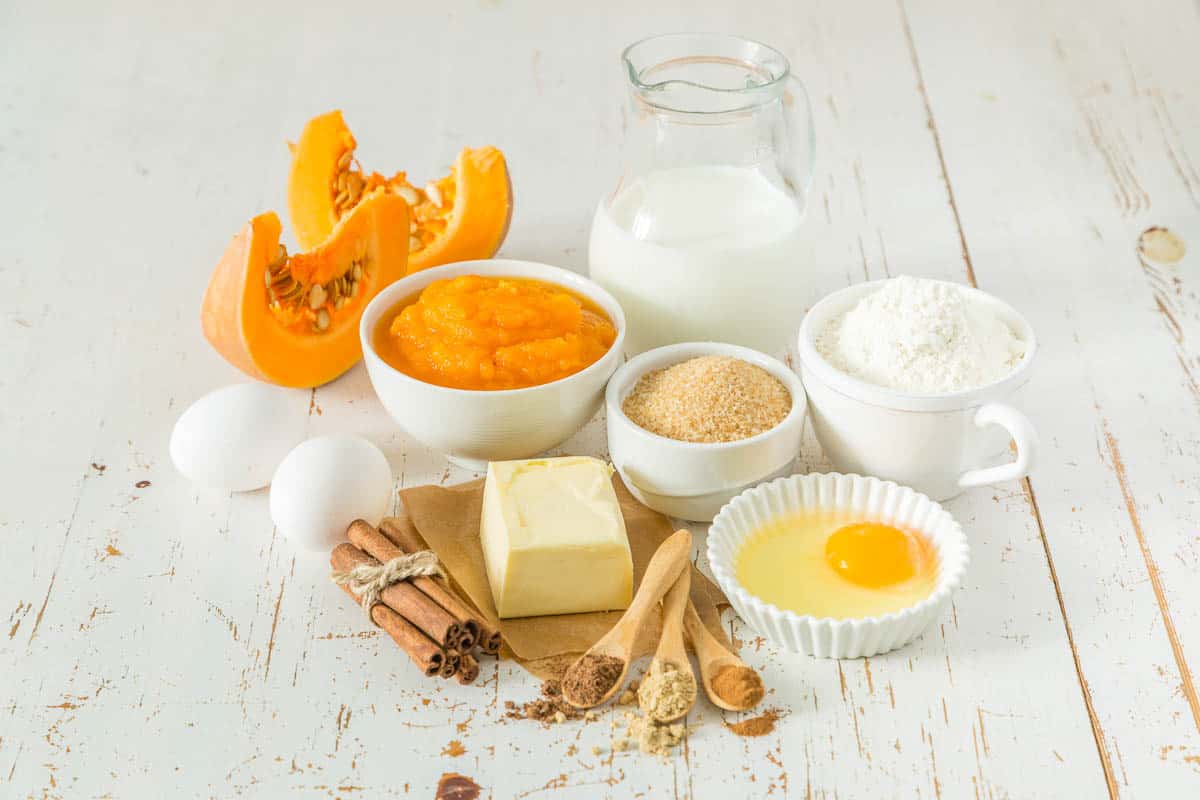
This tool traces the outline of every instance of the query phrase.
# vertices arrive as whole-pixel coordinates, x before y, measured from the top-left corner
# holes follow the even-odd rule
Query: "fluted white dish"
[[[871,477],[828,473],[790,476],[762,484],[737,496],[718,513],[708,533],[707,555],[714,577],[739,615],[763,637],[788,650],[826,658],[850,658],[869,657],[902,647],[917,637],[937,619],[949,605],[952,593],[960,584],[969,559],[968,543],[960,526],[940,504],[911,489]],[[753,595],[736,579],[735,556],[750,535],[775,518],[799,512],[817,509],[847,511],[864,519],[912,529],[928,537],[938,556],[938,576],[932,594],[912,607],[880,616],[852,619],[820,618],[784,610]]]
[[[413,273],[381,290],[366,307],[360,322],[360,339],[370,380],[383,406],[397,423],[418,441],[446,454],[450,460],[475,470],[485,469],[488,461],[534,457],[568,438],[587,422],[602,405],[606,383],[621,362],[626,323],[621,307],[611,295],[589,279],[565,269],[545,264],[508,259],[489,259],[454,263]],[[536,279],[567,288],[591,300],[606,313],[617,331],[616,341],[600,359],[578,372],[554,381],[526,388],[503,390],[469,390],[444,387],[421,381],[391,366],[374,351],[373,333],[382,318],[400,301],[414,296],[435,280],[452,278],[464,275]]]

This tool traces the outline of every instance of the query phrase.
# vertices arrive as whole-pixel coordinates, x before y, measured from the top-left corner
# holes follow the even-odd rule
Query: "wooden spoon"
[[[657,611],[659,601],[677,579],[684,568],[688,566],[692,540],[690,531],[682,528],[663,541],[648,564],[640,585],[629,607],[616,624],[563,674],[563,698],[573,707],[586,708],[601,704],[611,698],[624,684],[631,660],[633,647],[640,631]],[[623,661],[622,670],[605,694],[593,702],[587,702],[571,693],[568,687],[572,674],[588,656],[611,656]]]
[[[655,713],[648,714],[659,722],[670,722],[685,716],[690,711],[696,700],[694,676],[686,651],[684,637],[684,625],[685,611],[690,604],[689,596],[690,588],[690,569],[684,569],[664,597],[662,605],[662,634],[651,665],[651,673],[660,664],[670,664],[681,673],[685,672],[693,678],[692,685],[693,690],[687,703],[679,712],[665,717]],[[643,709],[649,708],[643,703]],[[647,684],[643,680],[643,688]]]
[[[756,705],[761,699],[761,691],[753,700],[742,705],[735,705],[715,691],[713,684],[714,677],[722,668],[731,667],[746,670],[743,674],[750,682],[755,683],[761,688],[761,681],[756,672],[734,653],[703,624],[693,603],[689,600],[683,618],[684,627],[693,650],[696,654],[701,674],[701,682],[709,699],[715,706],[728,711],[743,711]]]

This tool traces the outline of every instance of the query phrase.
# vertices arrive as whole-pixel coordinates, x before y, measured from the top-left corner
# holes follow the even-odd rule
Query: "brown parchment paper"
[[[622,612],[601,612],[499,620],[491,593],[479,539],[479,524],[482,506],[483,479],[448,487],[430,485],[401,490],[400,497],[409,518],[431,549],[435,552],[452,579],[489,622],[499,627],[508,650],[525,666],[541,676],[560,672],[570,660],[562,657],[584,652],[616,623]],[[614,486],[630,540],[635,592],[654,550],[675,530],[668,518],[640,504],[628,491],[618,476],[614,476]],[[720,609],[729,605],[721,590],[692,566],[691,597],[706,627],[728,644],[721,626]],[[651,654],[656,647],[662,629],[657,618],[637,643],[635,655]]]

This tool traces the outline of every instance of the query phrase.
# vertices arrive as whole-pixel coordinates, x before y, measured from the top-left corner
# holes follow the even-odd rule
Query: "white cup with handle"
[[[1031,326],[1025,318],[1006,303],[980,290],[958,286],[973,301],[984,305],[996,313],[1026,345],[1025,354],[1012,372],[999,380],[974,389],[942,394],[907,393],[868,383],[838,370],[817,351],[816,338],[831,320],[853,307],[861,298],[880,288],[881,280],[856,285],[831,293],[806,314],[799,333],[800,372],[808,397],[814,432],[837,471],[874,476],[907,485],[939,501],[954,497],[968,488],[1019,479],[1029,475],[1037,456],[1038,438],[1035,428],[1018,407],[1029,380],[1038,345]],[[1011,450],[1010,443],[1015,444],[1015,455],[1005,463],[995,463]]]

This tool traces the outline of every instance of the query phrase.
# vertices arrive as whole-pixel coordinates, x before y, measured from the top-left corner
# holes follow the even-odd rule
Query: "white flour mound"
[[[861,299],[853,308],[830,321],[817,337],[816,348],[835,368],[861,380],[899,391],[927,394],[956,392],[980,387],[1001,379],[1011,373],[1025,353],[1025,344],[991,308],[973,299],[955,285],[903,276],[886,281],[878,290]]]

